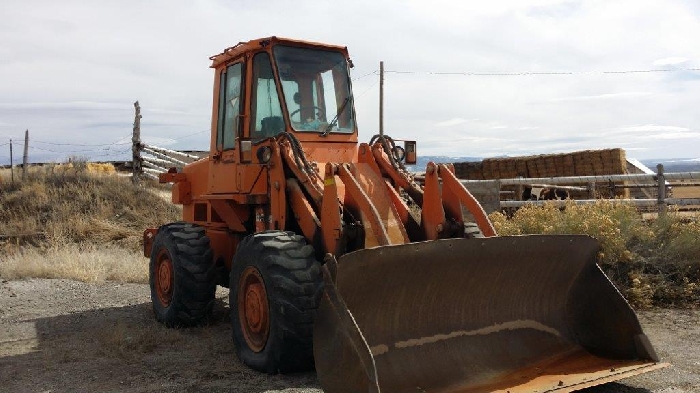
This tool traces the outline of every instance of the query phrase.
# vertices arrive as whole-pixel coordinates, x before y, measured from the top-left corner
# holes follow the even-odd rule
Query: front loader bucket
[[[443,391],[466,392],[567,392],[627,377],[662,367],[634,312],[596,264],[597,242],[588,236],[546,236],[534,235],[477,239],[449,239],[360,250],[326,262],[323,270],[326,287],[314,329],[314,354],[319,380],[325,392],[428,392]]]

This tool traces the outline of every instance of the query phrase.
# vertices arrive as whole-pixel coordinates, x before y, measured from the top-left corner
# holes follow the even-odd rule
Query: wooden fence
[[[668,191],[675,187],[700,186],[700,172],[690,172],[664,173],[663,165],[658,164],[656,174],[627,174],[588,176],[547,177],[537,178],[521,178],[486,180],[461,180],[462,184],[477,198],[488,213],[506,208],[515,208],[530,204],[539,205],[546,203],[565,204],[567,200],[520,200],[523,194],[522,189],[526,187],[544,187],[586,190],[590,196],[586,199],[575,199],[574,204],[590,204],[600,200],[595,197],[601,188],[611,189],[620,188],[652,188],[656,189],[657,198],[623,199],[610,199],[620,203],[629,203],[641,208],[657,208],[660,212],[666,210],[669,205],[684,206],[700,206],[700,198],[674,198],[669,196]],[[517,191],[502,191],[502,186],[517,186]],[[613,191],[609,195],[616,195]]]
[[[142,117],[140,111],[140,106],[138,101],[134,102],[135,113],[132,140],[132,178],[134,183],[137,183],[141,177],[146,177],[154,179],[158,179],[158,174],[167,172],[171,168],[181,168],[187,164],[199,160],[199,156],[180,151],[172,150],[144,143],[141,139],[140,132],[140,121]]]

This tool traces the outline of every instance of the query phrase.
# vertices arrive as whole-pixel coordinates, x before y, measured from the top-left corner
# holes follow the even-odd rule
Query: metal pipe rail
[[[658,174],[618,174],[615,175],[579,176],[533,178],[493,179],[498,181],[503,185],[528,185],[533,183],[556,184],[578,184],[610,182],[637,181],[658,181]],[[663,175],[666,181],[675,180],[700,179],[700,172],[679,172],[677,173],[664,173]],[[459,180],[464,184],[475,183],[494,180]]]
[[[552,187],[569,191],[572,191],[585,192],[589,191],[588,187],[570,186],[557,185],[547,184],[527,184],[528,187],[539,188],[552,188]]]
[[[603,199],[587,199],[585,200],[539,200],[517,201],[500,201],[501,208],[521,207],[527,205],[542,206],[546,204],[553,204],[560,207],[565,206],[568,202],[572,202],[576,204],[588,205],[598,203]],[[604,200],[612,203],[627,204],[633,205],[637,207],[654,207],[659,205],[659,201],[656,199],[611,199],[607,200]],[[667,205],[678,205],[682,206],[689,205],[700,205],[700,198],[666,198],[662,202]]]
[[[595,203],[595,193],[596,183],[607,183],[609,188],[656,188],[658,197],[654,199],[619,199],[611,200],[615,203],[627,203],[639,207],[656,207],[660,213],[664,213],[668,205],[687,206],[700,205],[700,198],[667,198],[668,187],[677,186],[681,187],[699,184],[700,172],[686,172],[664,173],[663,164],[658,164],[656,173],[634,174],[619,174],[588,176],[577,176],[534,178],[499,179],[487,180],[460,180],[463,185],[467,187],[490,182],[500,189],[500,187],[506,185],[522,187],[538,184],[569,185],[576,185],[587,184],[587,187],[580,187],[581,190],[588,190],[590,199],[574,201],[578,204],[588,204]],[[538,200],[540,201],[500,201],[500,208],[518,207],[530,204],[539,206],[545,203],[554,203],[559,206],[564,205],[565,201]],[[624,184],[624,182],[637,182],[643,184]],[[564,186],[563,188],[573,189],[577,187]],[[623,182],[623,184],[614,184],[617,182]],[[673,183],[668,181],[678,181]]]

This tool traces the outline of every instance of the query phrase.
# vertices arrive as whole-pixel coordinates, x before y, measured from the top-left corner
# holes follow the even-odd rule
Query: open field
[[[228,316],[227,290],[219,289],[212,323],[208,327],[176,330],[167,329],[155,322],[151,310],[148,286],[143,284],[91,283],[51,279],[30,279],[0,282],[0,390],[37,392],[98,391],[158,392],[173,391],[282,392],[321,392],[314,373],[287,375],[266,375],[251,370],[239,362],[234,353]],[[700,310],[658,309],[640,312],[641,322],[663,360],[672,363],[672,367],[626,380],[585,390],[589,393],[646,393],[650,392],[667,393],[700,392],[700,332]]]
[[[685,187],[674,187],[672,193],[672,198],[700,198],[700,186],[689,186]],[[696,205],[684,206],[685,209],[692,209],[697,211],[700,207],[700,206]]]
[[[700,198],[700,186],[689,186],[685,187],[673,187],[673,196],[676,198]]]

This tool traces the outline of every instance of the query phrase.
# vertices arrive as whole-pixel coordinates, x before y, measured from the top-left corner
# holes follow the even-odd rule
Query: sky
[[[213,80],[209,57],[240,41],[275,35],[347,46],[355,67],[352,74],[360,141],[367,141],[378,132],[379,61],[385,61],[385,133],[395,138],[417,140],[419,154],[461,157],[513,156],[620,147],[636,158],[700,158],[700,1],[594,0],[408,1],[224,1],[210,0],[178,1],[63,1],[8,0],[0,2],[0,165],[9,162],[9,142],[12,137],[16,160],[20,158],[25,129],[30,130],[29,161],[61,161],[72,155],[97,160],[125,159],[130,156],[130,140],[136,99],[142,107],[141,131],[144,142],[172,149],[208,150]]]

